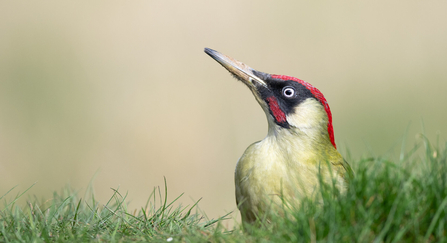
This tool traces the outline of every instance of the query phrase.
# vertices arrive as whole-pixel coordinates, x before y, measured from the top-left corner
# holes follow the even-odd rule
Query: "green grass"
[[[209,220],[200,214],[195,205],[184,207],[174,207],[175,200],[169,203],[159,189],[154,190],[147,203],[138,210],[130,213],[126,207],[126,195],[121,195],[116,189],[112,198],[105,204],[100,204],[91,192],[87,199],[80,199],[75,192],[66,189],[46,201],[30,200],[26,206],[22,207],[15,204],[16,200],[5,202],[0,214],[0,242],[116,242],[139,242],[143,241],[160,242],[185,242],[348,242],[447,242],[447,144],[442,148],[424,139],[421,143],[416,145],[406,153],[402,152],[398,161],[390,161],[380,157],[363,159],[354,164],[355,177],[351,180],[347,192],[341,196],[332,186],[322,186],[320,195],[323,203],[316,204],[311,200],[304,201],[301,206],[292,212],[289,218],[275,218],[272,224],[260,223],[260,227],[248,228],[249,234],[243,232],[239,224],[233,229],[224,229],[219,223],[225,219]]]

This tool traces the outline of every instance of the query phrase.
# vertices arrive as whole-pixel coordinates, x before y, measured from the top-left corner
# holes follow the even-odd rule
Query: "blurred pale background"
[[[401,140],[409,125],[409,144],[413,143],[415,135],[421,131],[421,117],[428,137],[444,142],[446,137],[447,43],[447,2],[443,1],[200,1],[146,1],[1,1],[0,10],[0,196],[17,184],[14,195],[38,181],[28,194],[46,198],[67,184],[83,192],[92,178],[97,197],[104,203],[112,194],[111,187],[127,192],[131,208],[141,208],[154,186],[163,186],[163,177],[167,177],[169,198],[173,199],[183,192],[182,205],[190,204],[202,197],[200,207],[210,217],[217,217],[235,209],[233,173],[236,162],[248,145],[264,137],[267,130],[265,116],[247,88],[235,80],[220,66],[203,52],[203,47],[210,47],[244,62],[261,71],[298,77],[312,83],[324,93],[330,104],[334,115],[335,138],[343,155],[349,147],[354,160],[371,155],[392,155],[399,152]]]

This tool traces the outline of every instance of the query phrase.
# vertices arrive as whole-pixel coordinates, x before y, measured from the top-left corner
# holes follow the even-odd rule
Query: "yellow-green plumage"
[[[303,197],[310,196],[319,188],[319,172],[326,183],[331,184],[333,178],[340,190],[344,191],[345,183],[344,177],[347,165],[340,154],[331,143],[327,131],[327,116],[324,120],[325,113],[321,105],[313,100],[310,100],[297,109],[302,109],[301,114],[306,112],[309,116],[306,123],[313,119],[321,122],[306,124],[300,123],[300,117],[287,119],[296,121],[297,127],[291,130],[277,129],[275,124],[269,118],[269,132],[266,138],[249,146],[239,160],[235,172],[236,199],[244,222],[252,222],[258,217],[262,217],[267,210],[275,210],[275,206],[283,204],[283,198],[286,202],[293,203],[297,206]],[[306,111],[303,109],[311,109]]]
[[[335,147],[328,130],[329,119],[327,111],[320,100],[309,90],[309,86],[290,80],[281,80],[271,75],[254,70],[244,64],[213,50],[205,48],[205,52],[217,61],[248,87],[264,111],[268,121],[268,134],[264,139],[249,146],[237,163],[235,174],[236,200],[244,222],[250,223],[259,218],[265,218],[271,213],[280,212],[284,202],[291,206],[298,206],[304,197],[312,196],[320,187],[320,181],[331,185],[334,181],[336,186],[341,192],[345,190],[347,177],[352,175],[352,171]]]

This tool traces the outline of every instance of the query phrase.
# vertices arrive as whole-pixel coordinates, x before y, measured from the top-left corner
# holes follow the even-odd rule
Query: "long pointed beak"
[[[246,84],[247,86],[252,87],[255,85],[255,82],[267,88],[267,85],[265,81],[258,77],[253,73],[253,69],[243,63],[236,60],[230,57],[208,48],[205,48],[205,52],[224,67],[235,76]]]

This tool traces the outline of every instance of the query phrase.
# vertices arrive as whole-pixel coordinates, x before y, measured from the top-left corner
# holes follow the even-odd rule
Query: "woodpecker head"
[[[209,48],[205,48],[205,52],[223,66],[235,77],[246,85],[252,92],[258,102],[266,113],[269,125],[269,132],[276,133],[286,130],[293,134],[303,134],[310,137],[320,137],[327,138],[332,144],[336,148],[334,137],[331,112],[328,104],[322,93],[316,88],[310,84],[302,80],[292,77],[281,75],[276,75],[264,73],[253,69],[243,63]]]

